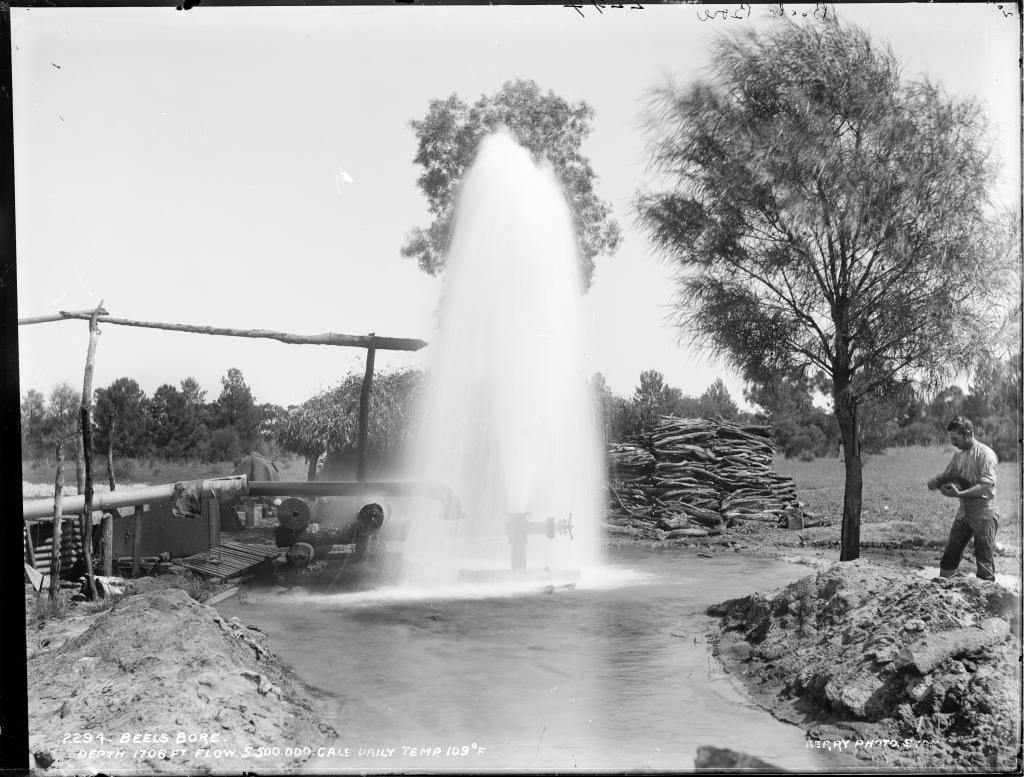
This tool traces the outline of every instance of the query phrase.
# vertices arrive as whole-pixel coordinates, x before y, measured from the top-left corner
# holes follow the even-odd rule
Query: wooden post
[[[50,585],[49,596],[51,600],[57,600],[60,588],[61,552],[61,527],[63,490],[64,480],[63,467],[64,463],[63,442],[59,441],[56,445],[56,467],[54,505],[54,518],[52,526],[52,539],[50,573]]]
[[[25,552],[26,561],[34,568],[36,567],[34,547],[28,522],[26,520],[23,524],[24,530]]]
[[[89,339],[83,385],[81,413],[81,438],[84,457],[85,485],[84,493],[85,501],[84,517],[83,548],[87,582],[87,595],[90,601],[97,597],[93,567],[92,548],[93,529],[92,522],[93,487],[92,466],[92,425],[91,421],[92,383],[97,340],[100,333],[97,320],[102,308],[102,301],[95,310],[89,322]]]
[[[139,577],[141,573],[141,550],[142,516],[144,505],[140,504],[135,506],[135,510],[133,518],[133,528],[134,532],[133,541],[132,572],[132,577],[135,578]]]
[[[357,469],[357,481],[366,481],[366,459],[368,436],[369,410],[371,395],[375,355],[375,348],[373,344],[374,332],[369,335],[371,344],[367,351],[366,368],[360,398]]]
[[[111,415],[108,439],[107,454],[107,472],[110,491],[116,490],[116,484],[113,466],[113,457],[112,450],[115,431],[115,418]]]
[[[102,518],[101,527],[101,543],[102,565],[102,572],[104,576],[109,577],[113,575],[113,516],[109,513],[104,513]]]
[[[76,492],[80,495],[85,493],[85,484],[86,480],[84,460],[84,455],[83,434],[81,428],[75,432],[75,462],[76,484]],[[88,513],[83,512],[78,515],[79,536],[83,538],[83,553],[85,549],[84,541]],[[87,565],[86,572],[87,578],[92,568]],[[88,596],[88,587],[85,592]]]
[[[81,432],[78,432],[75,439],[76,444],[75,453],[76,483],[77,494],[83,494],[85,490],[85,473],[83,443],[83,436]]]

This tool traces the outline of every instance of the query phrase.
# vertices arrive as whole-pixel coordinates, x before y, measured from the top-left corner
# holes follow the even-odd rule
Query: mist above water
[[[432,343],[414,460],[415,478],[445,483],[458,495],[465,518],[456,522],[432,518],[427,508],[418,513],[403,552],[408,584],[446,585],[459,578],[459,570],[511,570],[508,515],[521,514],[538,528],[550,517],[557,528],[554,539],[541,532],[527,534],[525,558],[526,577],[578,570],[584,576],[600,563],[603,471],[595,403],[583,363],[582,284],[573,219],[556,176],[547,164],[539,165],[506,132],[485,137],[458,194],[442,299],[439,334]],[[571,516],[571,538],[566,530]]]

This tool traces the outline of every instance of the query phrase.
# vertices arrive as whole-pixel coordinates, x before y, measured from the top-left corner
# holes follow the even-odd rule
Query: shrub
[[[209,598],[215,587],[216,586],[207,579],[189,572],[183,574],[184,583],[183,588],[190,597],[199,602],[203,602]]]
[[[36,598],[35,617],[35,622],[38,628],[42,628],[47,621],[53,619],[60,619],[66,616],[69,608],[69,598],[63,590],[58,592],[57,599],[50,599],[48,591],[41,592]]]
[[[232,428],[223,428],[215,431],[211,434],[208,452],[208,459],[212,461],[234,461],[241,457],[241,443],[238,432]]]
[[[827,442],[826,435],[819,427],[812,425],[799,425],[789,437],[783,447],[784,455],[788,458],[798,457],[805,461],[813,460],[816,456],[824,452]],[[808,454],[810,458],[805,458]]]

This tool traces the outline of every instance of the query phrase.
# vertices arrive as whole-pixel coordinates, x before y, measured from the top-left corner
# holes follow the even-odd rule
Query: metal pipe
[[[113,507],[124,507],[147,503],[171,501],[174,494],[174,484],[169,484],[106,492],[95,492],[93,499],[93,512],[102,512]],[[23,511],[25,520],[52,519],[54,510],[54,498],[23,500]],[[81,513],[85,508],[85,499],[83,495],[64,497],[62,504],[62,515],[73,515]]]
[[[410,481],[377,481],[373,482],[343,481],[248,481],[248,496],[255,497],[290,496],[305,497],[340,496],[363,496],[384,495],[398,497],[410,497],[421,496],[439,501],[444,509],[444,518],[452,520],[461,519],[463,516],[459,500],[451,489],[442,483]]]
[[[445,519],[459,519],[463,517],[459,501],[451,489],[441,483],[396,481],[365,482],[345,481],[247,481],[244,475],[222,480],[246,480],[246,495],[250,497],[291,496],[352,496],[381,494],[391,496],[423,496],[441,502]],[[174,483],[131,489],[94,493],[93,513],[100,513],[111,508],[132,506],[147,503],[171,502],[176,489]],[[54,502],[52,498],[23,500],[24,520],[44,520],[53,517]],[[85,507],[84,495],[64,497],[62,504],[62,515],[73,515],[81,513]],[[204,480],[204,496],[212,494],[205,486],[215,485],[218,479]]]

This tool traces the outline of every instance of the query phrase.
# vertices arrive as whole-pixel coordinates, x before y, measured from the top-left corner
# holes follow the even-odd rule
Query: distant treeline
[[[116,458],[152,457],[206,461],[236,460],[244,450],[273,445],[274,429],[288,410],[277,405],[257,404],[240,370],[231,367],[221,380],[222,390],[215,400],[207,402],[207,394],[191,376],[178,385],[163,384],[149,397],[133,378],[123,377],[95,391],[93,409],[93,442],[95,451],[105,455],[109,447]],[[58,440],[70,445],[69,453],[73,455],[80,422],[81,393],[66,382],[52,388],[48,398],[34,388],[28,391],[21,405],[21,440],[24,460],[51,456]]]
[[[337,386],[293,407],[256,402],[240,370],[232,367],[221,380],[221,391],[212,402],[192,376],[176,385],[162,384],[150,398],[133,378],[123,377],[94,392],[94,451],[104,456],[109,448],[116,458],[155,458],[217,462],[233,460],[253,448],[273,455],[292,453],[304,457],[312,468],[328,452],[342,453],[355,449],[361,375],[349,374]],[[591,380],[600,407],[605,440],[615,443],[657,423],[661,415],[769,423],[778,449],[788,457],[812,458],[839,454],[839,430],[833,414],[814,399],[828,396],[828,387],[819,380],[782,378],[747,383],[743,398],[756,412],[741,411],[720,378],[698,397],[685,395],[680,389],[666,385],[660,371],[646,370],[628,399],[613,393],[599,372]],[[961,414],[974,420],[978,438],[992,446],[1001,460],[1018,460],[1021,379],[1019,364],[1011,360],[977,373],[968,393],[954,385],[926,398],[903,386],[862,406],[863,448],[872,453],[899,446],[945,444],[947,420]],[[54,386],[48,397],[30,388],[21,406],[21,439],[23,460],[50,458],[59,439],[73,456],[82,397],[68,382]],[[414,434],[412,408],[422,377],[417,370],[392,373],[382,372],[374,377],[369,433],[370,455],[386,457]]]
[[[614,443],[653,425],[660,415],[717,418],[770,424],[777,448],[788,457],[811,458],[838,455],[840,443],[839,427],[831,410],[821,407],[821,399],[829,396],[831,387],[823,379],[774,377],[762,382],[748,381],[743,397],[755,412],[741,411],[719,378],[700,397],[686,396],[679,389],[665,385],[662,374],[653,369],[643,372],[631,398],[615,396],[599,373],[592,380],[601,405],[606,440]],[[948,437],[945,426],[954,416],[965,415],[975,423],[977,438],[993,448],[1001,460],[1018,460],[1021,423],[1021,373],[1019,361],[991,362],[976,372],[968,393],[958,386],[950,386],[927,398],[906,385],[894,386],[891,391],[861,404],[862,448],[871,454],[902,446],[946,444]]]

